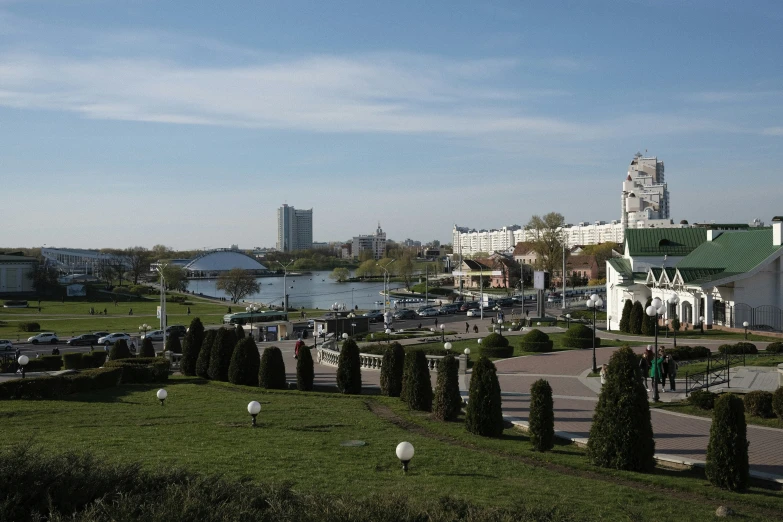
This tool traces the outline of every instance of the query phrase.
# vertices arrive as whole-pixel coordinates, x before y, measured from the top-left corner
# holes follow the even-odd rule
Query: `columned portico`
[[[705,293],[705,309],[703,315],[705,319],[705,326],[707,329],[711,329],[713,324],[713,295],[711,290]]]

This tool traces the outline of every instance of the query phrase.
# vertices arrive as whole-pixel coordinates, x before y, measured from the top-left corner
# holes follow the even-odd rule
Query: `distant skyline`
[[[277,237],[276,209],[284,203],[313,211],[313,241],[342,241],[374,231],[379,221],[390,239],[450,242],[453,223],[479,229],[527,223],[531,215],[557,211],[572,222],[620,219],[620,189],[633,154],[640,150],[665,162],[673,220],[747,222],[783,214],[783,69],[779,66],[783,41],[783,4],[773,1],[690,0],[599,0],[592,2],[298,2],[221,2],[72,0],[0,0],[0,245],[7,247],[53,246],[83,248],[167,245],[177,249],[274,247]]]

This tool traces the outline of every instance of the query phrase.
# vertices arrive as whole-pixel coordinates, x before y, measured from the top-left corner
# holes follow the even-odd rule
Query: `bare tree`
[[[538,259],[537,264],[540,269],[547,271],[551,274],[562,269],[562,251],[564,239],[562,229],[565,223],[563,215],[555,212],[551,212],[543,216],[534,215],[528,224],[527,228],[533,232],[535,238],[532,242],[534,251],[538,254]]]
[[[150,265],[150,251],[140,245],[126,249],[123,254],[130,266],[130,273],[132,274],[134,284],[137,285],[139,277],[143,274],[149,271]]]
[[[252,294],[256,294],[260,292],[260,286],[253,274],[246,270],[238,268],[234,268],[219,276],[215,289],[221,290],[229,294],[233,303],[235,303],[247,296]]]

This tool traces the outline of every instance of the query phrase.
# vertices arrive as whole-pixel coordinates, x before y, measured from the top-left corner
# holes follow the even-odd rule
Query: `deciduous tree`
[[[216,286],[216,289],[226,292],[230,297],[232,302],[235,303],[247,296],[260,293],[260,286],[256,278],[250,271],[239,268],[234,268],[219,276]]]

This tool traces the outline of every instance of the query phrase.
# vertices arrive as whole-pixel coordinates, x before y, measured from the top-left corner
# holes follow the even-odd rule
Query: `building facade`
[[[666,226],[670,221],[669,195],[664,174],[664,163],[655,157],[644,157],[638,152],[631,162],[623,186],[621,196],[621,220],[622,228],[645,228],[639,224],[644,223],[648,226]]]
[[[346,257],[346,249],[348,257],[357,258],[365,251],[369,251],[373,253],[373,258],[377,260],[382,259],[386,253],[386,235],[383,231],[379,223],[374,235],[362,235],[353,237],[349,250],[343,247],[343,257]]]
[[[311,249],[313,244],[313,230],[312,209],[306,210],[298,210],[284,203],[278,210],[277,214],[278,228],[278,237],[276,246],[279,251],[286,252]]]
[[[31,276],[38,262],[36,258],[26,256],[13,253],[15,254],[0,254],[0,294],[30,293],[34,291],[33,281]]]

